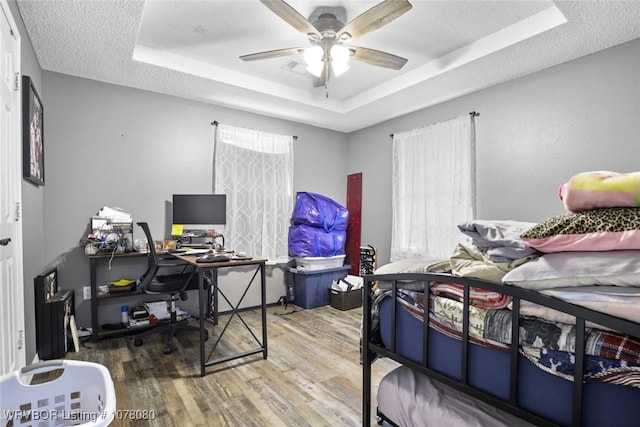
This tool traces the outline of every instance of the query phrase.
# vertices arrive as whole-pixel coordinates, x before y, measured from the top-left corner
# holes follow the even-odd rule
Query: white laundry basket
[[[31,365],[0,377],[0,404],[2,412],[0,426],[8,425],[24,427],[67,426],[107,426],[114,420],[116,406],[116,400],[113,382],[107,369],[102,365],[96,363],[70,360],[52,360]],[[27,376],[54,371],[62,368],[62,374],[55,379],[39,384],[27,384],[23,382]]]

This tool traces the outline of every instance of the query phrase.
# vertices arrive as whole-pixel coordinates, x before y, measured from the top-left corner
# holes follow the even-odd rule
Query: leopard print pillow
[[[596,251],[640,249],[640,208],[604,208],[575,213],[568,213],[553,217],[533,227],[522,234],[521,239],[529,246],[545,253],[569,251]]]

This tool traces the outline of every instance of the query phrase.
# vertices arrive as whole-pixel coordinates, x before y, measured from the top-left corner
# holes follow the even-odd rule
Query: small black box
[[[334,289],[330,289],[330,304],[332,307],[343,311],[352,309],[357,308],[362,306],[362,288],[354,290],[348,291],[341,291]]]

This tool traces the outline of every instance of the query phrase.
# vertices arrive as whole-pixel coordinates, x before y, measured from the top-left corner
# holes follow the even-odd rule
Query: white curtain
[[[457,224],[474,219],[475,215],[475,126],[473,113],[436,124],[393,135],[392,235],[391,254],[392,261],[408,258],[449,258],[458,242],[462,240],[462,235],[457,228]]]
[[[289,221],[293,207],[293,137],[263,132],[255,130],[219,124],[217,128],[214,155],[214,192],[227,195],[227,222],[225,230],[225,244],[228,248],[245,252],[249,256],[265,258],[274,263],[288,261],[288,233]]]

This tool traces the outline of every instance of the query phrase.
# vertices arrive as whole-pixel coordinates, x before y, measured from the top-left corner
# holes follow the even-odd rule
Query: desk
[[[266,310],[266,288],[265,259],[256,259],[209,263],[196,263],[197,256],[184,254],[171,254],[180,260],[196,268],[198,279],[199,308],[200,346],[200,360],[201,376],[206,375],[206,367],[255,354],[262,353],[264,359],[267,359],[267,333]],[[217,270],[225,268],[235,268],[243,266],[256,266],[253,276],[245,288],[235,307],[220,289],[217,283],[217,278],[214,281],[215,305],[213,316],[217,320],[218,295],[222,296],[232,308],[231,314],[207,356],[205,356],[205,306],[208,300],[206,293],[204,278],[204,272],[208,269],[214,270],[217,276]],[[211,360],[213,354],[231,321],[237,315],[259,345],[259,348]],[[259,272],[260,274],[262,322],[262,342],[260,342],[253,332],[241,317],[239,307],[248,291],[256,279]]]

